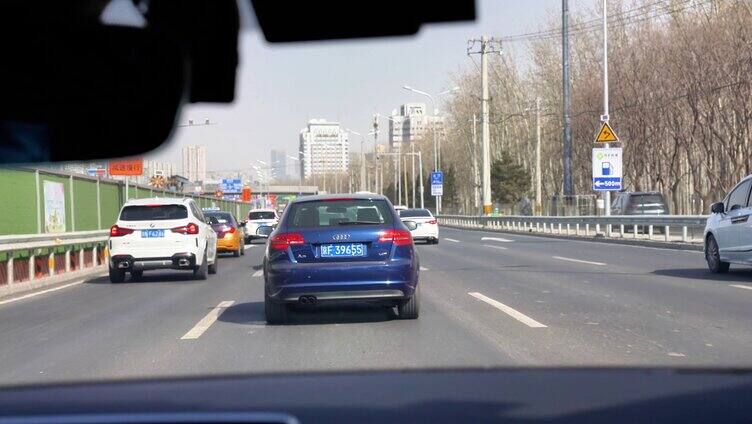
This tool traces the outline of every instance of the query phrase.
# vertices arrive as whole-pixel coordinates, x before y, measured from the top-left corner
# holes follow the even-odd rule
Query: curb
[[[440,225],[444,227],[472,231],[512,234],[567,240],[593,242],[627,245],[642,247],[649,247],[676,250],[697,251],[704,251],[704,245],[697,243],[668,242],[653,240],[635,240],[601,236],[590,237],[569,235],[559,235],[555,234],[505,230],[489,228],[464,227],[452,225]]]
[[[68,283],[75,280],[94,276],[107,271],[107,265],[104,264],[82,270],[69,272],[44,278],[14,283],[7,285],[0,286],[0,301],[7,300],[10,298],[31,293],[36,291],[40,291],[44,290]]]

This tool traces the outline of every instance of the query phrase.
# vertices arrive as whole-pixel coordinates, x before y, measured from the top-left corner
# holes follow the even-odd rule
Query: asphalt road
[[[752,366],[752,270],[732,267],[731,274],[718,276],[707,273],[701,253],[611,244],[442,228],[440,245],[420,245],[422,297],[420,319],[413,321],[396,320],[393,311],[364,305],[297,311],[290,326],[265,326],[263,312],[263,285],[259,270],[264,245],[256,244],[241,258],[221,257],[219,273],[202,282],[189,280],[189,274],[169,272],[147,273],[141,281],[112,285],[106,277],[98,277],[67,288],[0,305],[0,384],[140,377],[325,370],[423,368],[427,367],[672,365],[679,366]]]

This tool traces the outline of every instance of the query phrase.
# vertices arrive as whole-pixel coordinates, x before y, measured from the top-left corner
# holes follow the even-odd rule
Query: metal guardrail
[[[110,233],[106,230],[98,230],[52,234],[24,235],[12,235],[0,236],[0,254],[6,258],[0,262],[0,286],[45,278],[64,273],[98,266],[106,262],[106,242]]]
[[[594,236],[626,238],[628,233],[635,239],[661,240],[667,242],[680,242],[689,243],[702,241],[707,216],[701,215],[629,215],[607,216],[578,216],[570,217],[548,216],[484,216],[440,215],[438,219],[440,224],[463,228],[482,228],[496,230],[533,232],[563,235]],[[681,231],[675,237],[671,234],[678,229]],[[660,232],[662,237],[655,237],[655,232]]]

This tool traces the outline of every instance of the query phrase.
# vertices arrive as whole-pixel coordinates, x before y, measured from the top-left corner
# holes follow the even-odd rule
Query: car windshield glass
[[[429,211],[424,209],[410,209],[408,210],[403,210],[399,211],[399,216],[402,217],[431,217],[431,215]]]
[[[255,211],[249,213],[249,219],[252,220],[271,220],[276,218],[275,214],[274,212],[262,211]]]
[[[212,220],[212,223],[222,224],[231,223],[234,221],[231,215],[226,213],[208,212],[204,212],[204,215]]]
[[[4,35],[0,79],[0,163],[24,154],[43,157],[0,169],[0,407],[4,385],[121,379],[259,374],[529,367],[678,367],[688,369],[752,367],[752,0],[481,0],[372,2],[263,0],[14,0],[0,3]],[[270,411],[285,411],[285,395],[297,389],[284,387],[267,393],[238,392],[243,399],[273,399]],[[382,36],[296,41],[284,37],[315,33],[325,35],[350,28],[361,36],[383,28]],[[450,399],[422,399],[421,406],[441,414],[454,405]],[[476,7],[467,20],[443,21],[462,2]],[[138,154],[127,150],[156,137],[166,143]],[[214,11],[239,6],[241,26]],[[68,135],[67,143],[39,146],[52,134]],[[500,420],[519,411],[514,401],[499,408]],[[267,22],[255,15],[276,7],[281,15]],[[143,60],[142,49],[153,59],[176,57],[174,70],[161,60]],[[26,55],[15,54],[29,37],[36,42]],[[393,386],[395,400],[413,388]],[[105,24],[118,31],[93,38]],[[496,404],[495,392],[474,405]],[[356,409],[368,420],[376,407]],[[25,64],[25,74],[5,71]],[[47,153],[71,158],[56,163]],[[59,401],[42,398],[30,407]],[[652,405],[637,398],[631,406]],[[20,103],[29,114],[16,116]]]
[[[300,228],[323,227],[358,224],[392,224],[394,220],[388,204],[385,200],[358,199],[348,199],[344,200],[331,200],[294,203],[290,207],[285,224],[287,228]]]
[[[120,220],[125,221],[144,221],[167,220],[171,220],[184,219],[188,217],[187,207],[181,205],[148,205],[144,206],[126,206],[121,213]]]
[[[640,195],[633,195],[631,198],[631,202],[638,205],[645,204],[663,204],[664,202],[663,197],[658,194],[644,194]]]

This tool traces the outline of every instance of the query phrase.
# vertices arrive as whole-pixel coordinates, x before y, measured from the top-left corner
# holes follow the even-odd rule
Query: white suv
[[[244,227],[246,242],[249,243],[256,238],[267,238],[270,232],[270,229],[278,224],[279,216],[274,209],[256,209],[250,211],[248,214],[247,220]]]
[[[428,244],[439,244],[439,229],[437,220],[428,209],[403,209],[398,211],[399,216],[401,221],[412,221],[416,223],[416,228],[410,232],[412,233],[413,240],[423,240]]]
[[[217,236],[211,226],[206,223],[206,218],[192,199],[151,198],[127,201],[121,210],[117,222],[110,228],[109,247],[110,254],[109,267],[109,276],[112,283],[124,282],[126,272],[130,273],[131,278],[139,278],[145,270],[163,269],[192,270],[196,279],[207,279],[207,273],[214,274],[217,270],[217,258],[216,254]]]
[[[741,180],[729,193],[722,202],[714,203],[711,207],[711,214],[707,220],[705,231],[705,255],[708,266],[711,271],[717,273],[724,273],[728,271],[731,263],[752,265],[752,223],[749,219],[752,214],[752,204],[750,200],[750,190],[752,186],[752,174]]]

